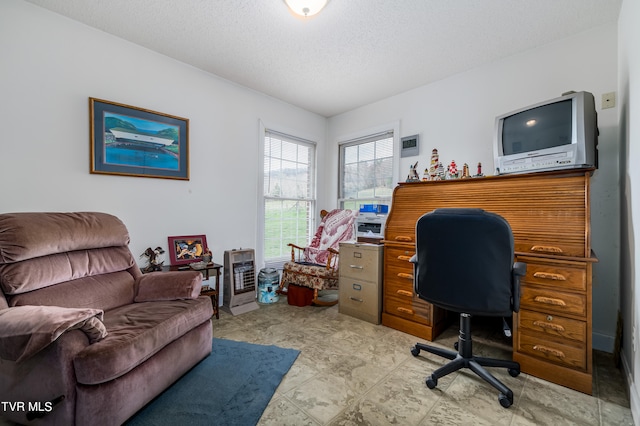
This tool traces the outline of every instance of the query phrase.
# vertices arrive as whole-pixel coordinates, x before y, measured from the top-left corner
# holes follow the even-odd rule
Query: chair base
[[[312,304],[319,306],[332,306],[337,305],[339,301],[337,297],[336,298],[326,299],[322,299],[318,294],[318,290],[314,288],[314,296],[312,302]]]
[[[520,367],[519,363],[515,361],[474,356],[472,352],[472,341],[470,331],[470,322],[471,316],[467,314],[460,314],[460,326],[459,339],[457,343],[457,352],[450,350],[424,344],[418,342],[411,350],[412,356],[418,356],[421,350],[426,351],[450,360],[451,361],[433,372],[426,380],[426,385],[431,389],[436,388],[438,379],[463,368],[468,368],[499,391],[499,401],[502,406],[506,408],[510,407],[513,402],[513,392],[503,383],[495,377],[483,367],[494,367],[507,368],[510,375],[516,378],[520,373]]]

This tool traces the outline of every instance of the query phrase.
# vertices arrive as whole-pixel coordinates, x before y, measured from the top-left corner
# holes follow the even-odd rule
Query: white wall
[[[166,246],[167,235],[206,234],[217,261],[222,262],[222,251],[235,247],[257,247],[258,175],[261,160],[259,124],[318,142],[318,207],[334,207],[337,196],[337,140],[389,123],[400,123],[400,137],[419,133],[422,139],[420,156],[401,160],[399,176],[404,179],[410,164],[418,160],[420,172],[429,164],[431,148],[438,148],[442,162],[468,163],[473,171],[480,160],[487,175],[493,173],[492,140],[494,116],[574,89],[594,92],[599,109],[601,93],[617,90],[617,28],[615,23],[499,61],[358,109],[327,119],[226,81],[153,52],[19,0],[0,1],[0,97],[0,175],[4,182],[0,190],[0,212],[106,210],[122,218],[130,230],[134,255],[151,246]],[[89,174],[88,96],[190,118],[191,181],[184,181]],[[619,221],[617,109],[599,110],[600,144],[600,167],[592,181],[592,244],[600,260],[594,269],[594,348],[612,350],[619,299]]]
[[[617,27],[615,21],[609,25],[465,72],[435,83],[330,118],[328,140],[331,145],[330,157],[337,158],[337,143],[343,136],[387,122],[400,121],[401,136],[421,134],[421,147],[419,156],[401,159],[400,178],[405,178],[411,164],[417,160],[420,174],[429,166],[431,150],[437,148],[443,165],[455,160],[459,168],[465,163],[469,164],[471,172],[475,174],[477,162],[482,162],[484,174],[493,174],[493,147],[494,120],[497,115],[547,99],[554,98],[569,90],[592,92],[596,98],[600,134],[599,143],[600,165],[592,180],[592,245],[600,261],[594,266],[593,293],[593,342],[595,348],[612,352],[619,299],[619,236],[617,231],[619,221],[617,108],[600,110],[601,94],[617,90]],[[337,169],[328,174],[331,180],[325,188],[329,199],[337,197]],[[328,162],[332,167],[337,167],[335,162]]]
[[[262,160],[259,132],[259,120],[273,127],[318,142],[319,158],[324,158],[325,118],[260,94],[28,3],[17,0],[0,1],[0,172],[3,183],[0,187],[0,212],[31,211],[105,211],[119,216],[130,230],[132,251],[136,256],[149,246],[167,247],[167,235],[205,234],[217,262],[222,263],[224,249],[256,247],[258,190],[257,186]],[[190,122],[190,181],[89,174],[89,96],[188,118]],[[324,169],[320,163],[320,179]]]
[[[619,100],[621,188],[621,306],[623,317],[622,359],[630,389],[629,393],[632,413],[637,425],[640,421],[640,397],[638,388],[640,381],[640,349],[638,351],[640,322],[640,300],[638,296],[640,281],[636,271],[636,265],[640,264],[640,239],[636,231],[640,226],[640,142],[640,76],[640,28],[637,24],[640,20],[640,3],[632,0],[624,0],[619,21]]]

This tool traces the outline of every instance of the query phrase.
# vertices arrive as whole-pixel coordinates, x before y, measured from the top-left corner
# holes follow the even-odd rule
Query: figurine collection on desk
[[[410,170],[406,182],[432,181],[458,179],[483,177],[482,166],[479,161],[477,165],[477,173],[471,177],[469,166],[466,162],[463,165],[462,171],[459,170],[455,160],[452,160],[446,169],[440,161],[439,158],[438,150],[434,148],[431,155],[430,166],[424,170],[423,176],[421,179],[417,171],[418,162],[410,166]]]

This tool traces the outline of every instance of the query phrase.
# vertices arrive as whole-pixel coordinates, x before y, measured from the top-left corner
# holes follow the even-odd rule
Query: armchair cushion
[[[82,278],[35,290],[15,295],[7,295],[8,306],[35,305],[46,305],[79,308],[86,308],[101,309],[106,311],[115,307],[132,303],[135,295],[134,287],[135,279],[129,271],[122,271]]]
[[[53,254],[96,248],[123,246],[127,246],[129,242],[129,234],[124,224],[116,217],[105,213],[89,212],[72,213],[8,213],[0,215],[0,248],[0,263],[12,263]]]
[[[61,253],[30,259],[15,263],[0,264],[0,284],[4,293],[10,295],[14,295],[81,278],[101,275],[113,272],[127,270],[135,265],[134,261],[127,246],[99,248]]]
[[[83,349],[73,360],[77,381],[82,384],[89,385],[104,383],[122,376],[150,358],[170,343],[178,339],[204,322],[209,321],[213,313],[212,303],[209,297],[200,297],[194,300],[183,300],[135,303],[106,311],[104,323],[109,334],[105,339]]]
[[[57,339],[66,331],[79,328],[84,332],[92,343],[102,340],[107,334],[106,328],[100,320],[103,318],[103,311],[96,309],[86,309],[66,308],[54,306],[19,306],[0,310],[0,358],[17,362],[27,359],[46,347]]]
[[[160,301],[165,301],[185,299],[194,299],[198,297],[200,293],[202,281],[202,273],[195,271],[175,271],[173,272],[154,272],[146,274],[139,278],[137,284],[137,292],[134,301],[137,302]]]

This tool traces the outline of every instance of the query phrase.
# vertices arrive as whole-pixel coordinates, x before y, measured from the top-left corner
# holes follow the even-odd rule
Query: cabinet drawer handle
[[[543,252],[558,253],[562,253],[563,251],[561,248],[552,246],[543,246],[535,245],[531,247],[530,251]]]
[[[403,273],[398,273],[397,275],[398,277],[408,279],[413,280],[413,274]]]
[[[363,301],[363,299],[356,298],[352,296],[350,296],[350,300],[351,300],[362,303]]]
[[[554,273],[546,272],[535,272],[533,276],[537,278],[554,280],[559,281],[566,281],[566,279],[563,275]]]
[[[552,298],[543,296],[536,296],[534,299],[535,302],[541,303],[558,306],[566,306],[566,302],[561,299]]]
[[[563,326],[542,321],[537,320],[533,324],[536,326],[547,329],[553,330],[559,332],[563,332],[566,330]]]
[[[408,261],[412,258],[409,256],[400,255],[396,258],[399,260],[404,261]]]
[[[397,307],[397,309],[400,313],[401,312],[413,315],[414,314],[413,310],[407,308],[401,307]]]
[[[355,265],[350,265],[349,264],[350,268],[357,269],[363,269],[363,266]]]
[[[397,294],[405,296],[413,297],[413,293],[409,291],[405,290],[397,290]]]
[[[412,242],[413,240],[413,238],[408,236],[396,236],[395,239],[396,241],[407,242]]]
[[[556,349],[549,348],[545,346],[541,345],[534,345],[533,348],[535,350],[546,354],[550,354],[560,358],[565,358],[565,354],[561,351]]]

